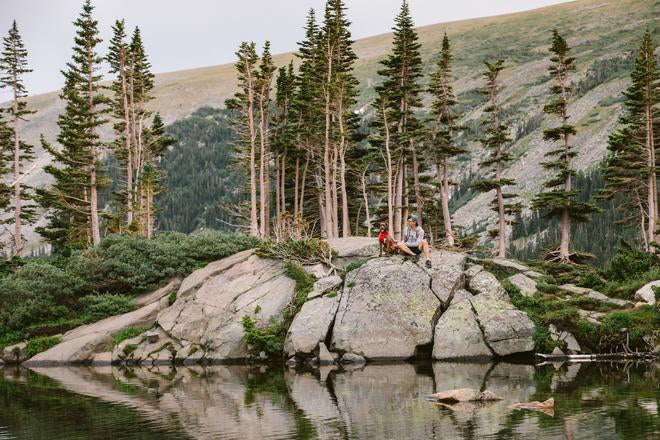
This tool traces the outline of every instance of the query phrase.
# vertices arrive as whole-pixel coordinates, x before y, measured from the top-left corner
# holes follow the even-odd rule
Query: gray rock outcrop
[[[660,287],[660,280],[655,280],[645,285],[636,291],[635,295],[635,299],[640,300],[638,301],[643,301],[651,305],[656,304],[656,298],[655,293],[653,289],[655,287]]]

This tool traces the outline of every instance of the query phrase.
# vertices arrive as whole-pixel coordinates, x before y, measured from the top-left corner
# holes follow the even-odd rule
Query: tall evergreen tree
[[[257,147],[257,129],[255,102],[257,91],[257,70],[258,56],[253,42],[242,42],[236,54],[239,60],[234,64],[237,71],[239,88],[232,98],[226,100],[225,105],[235,116],[229,119],[230,124],[234,127],[238,140],[236,146],[237,160],[245,165],[249,170],[249,208],[248,221],[250,235],[259,236],[261,229],[259,223],[259,210],[257,172],[258,168]]]
[[[151,239],[154,233],[156,214],[161,210],[155,203],[155,197],[166,190],[160,182],[165,177],[165,173],[159,166],[160,160],[169,147],[177,141],[165,133],[165,126],[159,113],[155,113],[151,126],[145,131],[144,138],[144,155],[143,168],[140,177],[140,183],[142,190],[144,200],[141,223],[146,226],[146,237]]]
[[[2,177],[10,175],[10,170],[8,164],[11,158],[11,152],[13,148],[13,133],[5,121],[2,109],[0,109],[0,176]],[[11,197],[13,192],[11,187],[3,177],[0,181],[0,212],[6,212],[10,206],[11,202]],[[5,254],[9,255],[13,246],[13,242],[9,244],[8,249],[2,249]]]
[[[39,232],[56,246],[67,246],[78,247],[100,243],[100,230],[98,206],[98,189],[106,185],[107,181],[103,177],[103,171],[99,166],[103,144],[100,139],[99,128],[106,123],[109,100],[101,92],[102,76],[99,72],[102,59],[97,53],[97,47],[101,40],[98,30],[98,22],[92,17],[93,7],[90,0],[86,0],[79,18],[74,23],[76,34],[72,60],[67,63],[67,68],[64,72],[65,83],[60,96],[65,102],[64,113],[58,117],[59,133],[57,139],[63,149],[56,148],[42,139],[42,145],[53,157],[53,163],[44,170],[53,177],[54,184],[39,191],[42,205],[49,210],[47,227],[38,228]]]
[[[512,160],[512,156],[506,149],[507,144],[512,141],[508,136],[509,130],[502,120],[502,109],[496,98],[500,87],[498,77],[504,66],[504,60],[499,60],[494,63],[484,62],[487,70],[483,73],[487,83],[483,93],[488,96],[488,104],[484,111],[489,114],[488,120],[484,122],[486,129],[486,137],[481,141],[485,149],[490,151],[489,157],[481,164],[494,169],[492,176],[481,180],[474,185],[476,189],[485,192],[496,191],[492,206],[493,210],[498,213],[498,229],[491,234],[498,237],[497,254],[498,258],[506,258],[506,230],[507,218],[521,211],[520,203],[512,203],[511,200],[516,194],[504,192],[503,187],[515,184],[515,180],[503,177],[505,164]]]
[[[310,162],[318,157],[322,157],[321,144],[324,120],[323,113],[323,100],[321,87],[322,81],[322,69],[320,65],[321,56],[320,43],[321,33],[316,21],[314,9],[310,9],[307,18],[305,28],[305,38],[298,44],[299,48],[296,55],[300,60],[299,72],[296,81],[296,91],[294,99],[294,107],[297,118],[296,127],[294,185],[294,210],[297,215],[304,216],[306,201],[312,192],[307,184],[310,174]],[[323,173],[319,171],[320,160],[317,164],[311,163],[316,179],[318,191],[323,191],[322,187],[318,185],[320,177]],[[308,203],[311,207],[317,207],[319,218],[323,212],[321,204]],[[321,227],[325,227],[324,222],[320,221]]]
[[[394,210],[394,236],[400,239],[403,222],[407,214],[407,189],[408,185],[407,166],[411,161],[413,182],[418,214],[418,223],[422,223],[421,215],[423,206],[419,181],[419,166],[417,152],[417,146],[423,126],[415,114],[416,110],[422,107],[421,94],[422,90],[419,81],[422,76],[422,61],[420,53],[421,48],[409,9],[408,2],[404,0],[399,13],[395,20],[393,31],[394,38],[392,51],[381,63],[383,67],[378,73],[384,78],[383,83],[375,89],[380,94],[385,92],[388,97],[387,102],[388,122],[393,125],[390,133],[395,165],[393,198]]]
[[[571,221],[584,222],[589,221],[589,214],[598,212],[598,208],[592,204],[579,202],[576,198],[578,192],[572,188],[572,178],[576,173],[570,161],[577,155],[569,139],[576,134],[576,128],[568,123],[568,103],[572,90],[570,82],[570,72],[575,70],[575,59],[569,55],[570,48],[558,32],[554,29],[552,40],[549,72],[554,81],[550,89],[553,98],[544,108],[544,112],[556,116],[560,121],[560,125],[543,131],[543,140],[560,143],[558,147],[548,152],[546,156],[550,161],[542,163],[544,168],[557,173],[543,184],[548,190],[539,194],[533,199],[532,205],[533,209],[543,212],[544,216],[551,218],[560,218],[561,242],[558,250],[551,253],[548,257],[553,260],[565,263],[571,262],[570,245],[570,231]]]
[[[117,20],[113,27],[113,37],[110,42],[109,52],[107,57],[110,67],[110,73],[116,75],[111,87],[113,93],[112,100],[112,112],[115,119],[114,127],[115,137],[112,147],[114,153],[125,173],[125,188],[118,187],[116,197],[122,207],[117,215],[121,217],[126,216],[125,221],[122,217],[117,221],[121,232],[124,224],[132,225],[134,217],[134,207],[133,203],[134,193],[134,154],[132,140],[132,126],[130,96],[132,54],[130,45],[127,43],[124,20]]]
[[[28,53],[24,46],[15,20],[8,32],[8,36],[3,39],[3,50],[0,56],[0,88],[8,88],[12,97],[7,111],[10,117],[12,139],[13,185],[13,221],[14,225],[13,238],[13,250],[14,254],[20,254],[24,245],[22,234],[22,222],[32,223],[35,218],[34,205],[29,203],[32,199],[32,195],[29,189],[22,181],[26,173],[24,166],[35,158],[32,146],[21,140],[21,123],[26,120],[26,116],[35,112],[28,109],[24,98],[28,95],[23,82],[23,75],[32,71],[27,66],[27,57]]]
[[[639,224],[645,248],[649,251],[654,251],[653,243],[658,241],[658,190],[657,177],[658,171],[655,147],[660,136],[660,114],[658,107],[660,100],[660,73],[655,56],[655,48],[650,31],[647,29],[642,39],[631,76],[631,86],[624,92],[626,113],[619,119],[620,129],[610,136],[608,144],[609,155],[604,170],[606,187],[602,195],[608,199],[618,195],[622,195],[619,209],[623,216],[622,222],[629,225]]]
[[[342,207],[342,236],[350,236],[350,229],[346,183],[346,153],[354,134],[356,125],[350,113],[355,102],[357,80],[353,74],[353,66],[356,56],[352,47],[353,43],[349,29],[350,23],[347,19],[343,0],[327,0],[323,24],[319,33],[317,67],[322,74],[320,87],[323,100],[322,112],[324,121],[322,177],[324,191],[320,211],[324,211],[322,218],[322,232],[329,238],[339,236],[339,197],[341,193]]]
[[[260,182],[259,186],[260,202],[261,209],[260,210],[260,235],[267,238],[270,234],[270,163],[271,159],[270,146],[270,125],[271,115],[270,111],[272,86],[274,75],[276,68],[273,62],[270,52],[270,42],[266,41],[263,48],[260,65],[256,77],[256,106],[258,122],[259,142],[260,150],[259,157],[260,171],[259,169]]]
[[[451,191],[449,177],[449,163],[451,159],[468,151],[456,145],[455,138],[461,127],[458,123],[458,116],[454,113],[453,109],[457,102],[451,83],[452,79],[451,66],[453,59],[451,52],[449,40],[445,32],[436,71],[432,75],[429,90],[434,99],[431,108],[431,114],[433,118],[432,143],[431,153],[433,161],[436,165],[436,175],[440,191],[440,198],[446,241],[449,246],[455,246],[455,240],[449,208],[449,199]]]

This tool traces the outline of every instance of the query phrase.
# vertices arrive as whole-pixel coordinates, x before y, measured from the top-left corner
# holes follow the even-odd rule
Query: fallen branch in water
[[[568,355],[559,355],[536,353],[536,356],[540,357],[546,361],[562,361],[585,362],[601,360],[626,360],[630,359],[641,360],[648,360],[650,361],[658,359],[658,353],[650,352],[620,352],[618,353],[592,354]]]

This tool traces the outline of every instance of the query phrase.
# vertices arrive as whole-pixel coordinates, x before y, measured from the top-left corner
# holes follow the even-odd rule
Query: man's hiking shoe
[[[426,268],[431,269],[432,267],[431,261],[427,259],[425,263]]]

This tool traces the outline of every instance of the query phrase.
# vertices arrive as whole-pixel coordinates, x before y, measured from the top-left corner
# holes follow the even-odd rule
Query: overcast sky
[[[261,45],[265,39],[271,40],[274,54],[294,50],[297,42],[302,39],[306,13],[309,7],[321,11],[325,0],[95,0],[95,16],[99,23],[103,43],[101,53],[105,53],[114,19],[125,18],[129,28],[139,25],[154,72],[164,72],[233,62],[238,43],[250,39]],[[36,94],[59,89],[63,83],[60,71],[71,56],[74,32],[72,23],[80,12],[83,0],[0,0],[0,35],[5,36],[14,18],[29,52],[29,66],[35,70],[25,78],[29,93]],[[408,0],[417,26],[520,11],[565,2],[569,0]],[[358,38],[388,32],[402,0],[346,0],[353,37]],[[0,101],[7,99],[7,94],[0,91]]]

